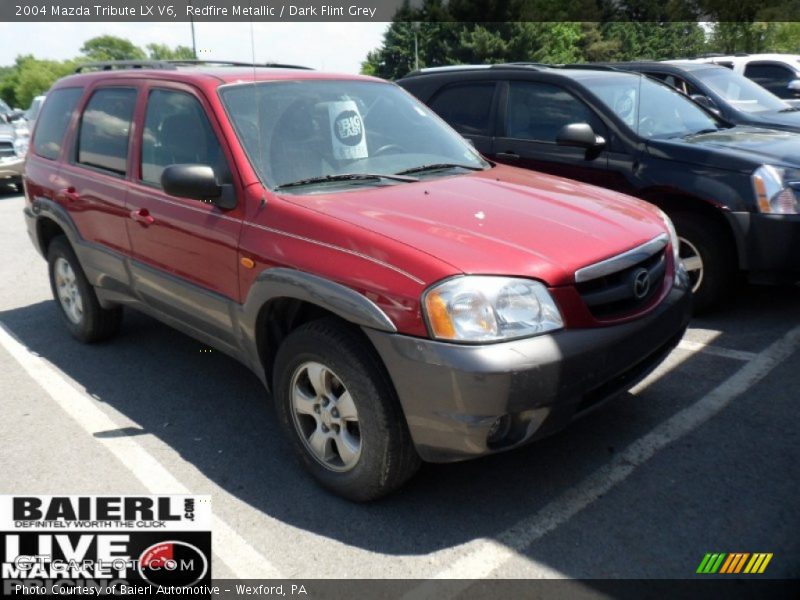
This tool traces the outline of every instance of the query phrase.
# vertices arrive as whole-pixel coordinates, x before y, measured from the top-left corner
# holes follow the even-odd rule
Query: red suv
[[[66,328],[83,343],[105,339],[119,331],[123,307],[138,309],[246,363],[272,392],[279,420],[307,469],[325,486],[350,499],[370,500],[402,485],[423,461],[448,462],[513,448],[554,431],[585,410],[641,380],[675,345],[688,324],[691,300],[686,275],[676,258],[677,242],[670,220],[657,208],[627,196],[560,178],[490,163],[425,106],[396,85],[368,77],[333,75],[295,68],[160,64],[109,64],[62,79],[49,92],[34,132],[24,175],[27,225],[32,242],[48,261],[53,293]]]

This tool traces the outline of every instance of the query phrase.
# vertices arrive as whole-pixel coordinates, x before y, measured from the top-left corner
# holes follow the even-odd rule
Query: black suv
[[[712,64],[688,62],[628,62],[624,63],[606,63],[611,68],[642,73],[670,85],[729,122],[736,124],[800,132],[800,108],[791,105],[753,81],[722,66]]]
[[[473,143],[480,152],[493,160],[596,184],[646,199],[668,212],[681,237],[681,256],[693,282],[696,309],[703,310],[726,297],[738,269],[748,272],[752,281],[800,280],[800,210],[795,189],[800,187],[800,134],[729,124],[667,85],[642,75],[605,68],[570,69],[520,63],[503,65],[447,67],[417,71],[397,82],[423,101]]]

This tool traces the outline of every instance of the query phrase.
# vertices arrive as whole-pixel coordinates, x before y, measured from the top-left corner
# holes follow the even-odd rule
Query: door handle
[[[496,156],[507,160],[518,160],[520,159],[520,155],[514,152],[508,151],[510,152],[500,152],[496,153]]]
[[[132,219],[146,226],[153,224],[155,221],[154,217],[151,216],[146,208],[142,208],[137,210],[131,211],[130,216]]]
[[[70,186],[70,187],[61,190],[60,194],[66,201],[71,202],[75,202],[80,200],[80,196],[74,187]]]

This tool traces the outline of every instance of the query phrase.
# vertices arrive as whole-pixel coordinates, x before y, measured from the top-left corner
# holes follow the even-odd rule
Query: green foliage
[[[550,63],[594,61],[657,60],[695,56],[707,52],[800,52],[800,23],[758,22],[759,17],[773,21],[783,15],[800,20],[800,0],[590,0],[555,2],[548,0],[422,0],[411,5],[407,0],[395,15],[380,47],[369,52],[361,67],[363,73],[390,79],[402,77],[415,68],[414,40],[416,35],[420,68],[453,64],[528,61]],[[715,26],[703,29],[699,21],[716,22]],[[594,22],[580,22],[588,17]]]
[[[78,64],[96,61],[141,59],[150,58],[156,60],[181,59],[193,59],[194,55],[191,48],[184,46],[170,47],[164,44],[148,44],[145,51],[138,47],[128,40],[109,35],[104,35],[87,40],[81,48],[81,56],[71,60],[59,61],[38,59],[31,55],[18,56],[13,66],[0,67],[0,97],[11,106],[24,108],[28,107],[35,96],[45,93],[56,80],[73,72]]]
[[[150,43],[146,47],[149,58],[156,60],[194,59],[195,57],[193,50],[189,47],[180,45],[173,48],[171,48],[165,44]]]
[[[146,58],[144,51],[128,40],[110,35],[106,35],[96,37],[86,41],[81,48],[81,52],[85,57],[91,61],[132,60],[140,60]]]

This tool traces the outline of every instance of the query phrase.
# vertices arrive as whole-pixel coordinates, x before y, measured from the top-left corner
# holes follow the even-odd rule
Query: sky
[[[277,23],[257,22],[253,24],[256,62],[278,62],[301,65],[332,72],[357,73],[368,51],[380,46],[387,23],[347,23],[343,22]],[[76,57],[84,41],[100,35],[109,34],[129,39],[140,48],[151,42],[191,46],[190,23],[120,23],[0,23],[0,65],[11,65],[18,54],[32,54],[38,58],[63,59]],[[250,22],[237,23],[195,23],[198,58],[246,61],[252,61]]]

